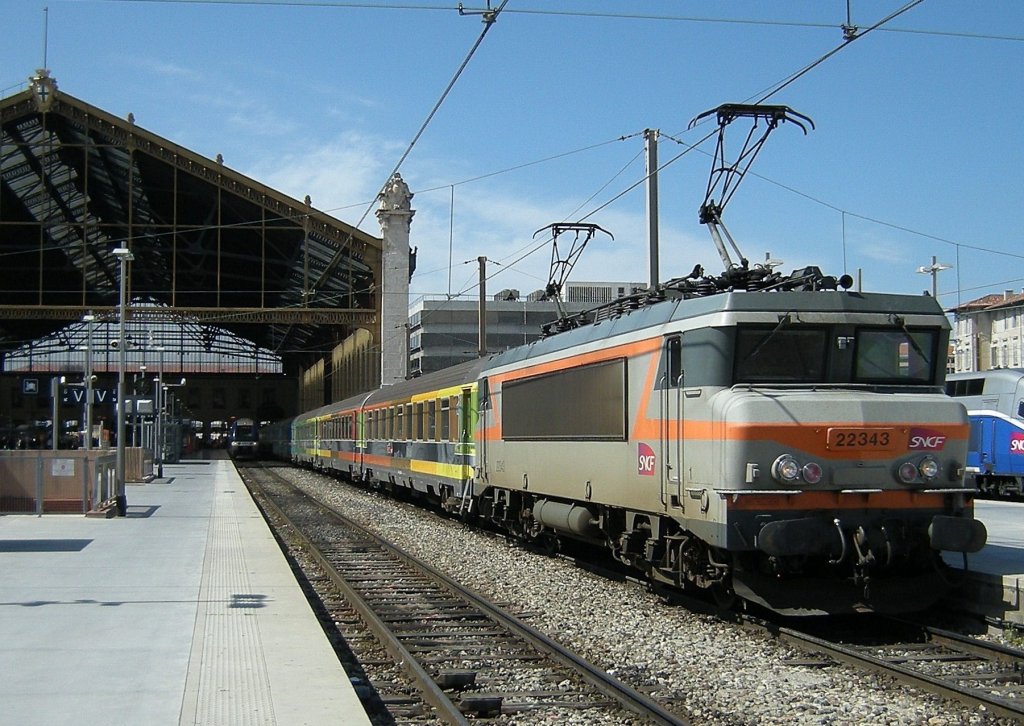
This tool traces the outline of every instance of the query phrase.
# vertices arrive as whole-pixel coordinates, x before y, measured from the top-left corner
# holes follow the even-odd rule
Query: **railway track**
[[[341,595],[325,601],[331,619],[345,631],[345,641],[361,671],[352,678],[369,710],[385,708],[394,723],[422,723],[429,718],[441,723],[466,724],[469,717],[524,713],[542,715],[545,720],[571,714],[576,719],[623,723],[686,724],[687,720],[597,668],[525,623],[302,492],[271,469],[248,466],[240,471],[269,520],[288,533],[293,548],[314,559],[320,571],[307,579],[329,583]]]
[[[842,663],[888,676],[902,683],[957,701],[974,708],[982,707],[991,715],[1020,721],[1024,719],[1024,651],[981,640],[935,627],[879,618],[863,621],[855,631],[850,625],[844,635],[842,625],[827,637],[815,632],[780,626],[753,618],[745,618],[746,622],[768,629],[781,639],[807,652],[821,654]]]

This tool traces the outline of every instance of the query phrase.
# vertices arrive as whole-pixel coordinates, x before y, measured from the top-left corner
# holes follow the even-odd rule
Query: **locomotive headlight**
[[[905,462],[898,467],[898,475],[901,481],[908,484],[914,481],[918,475],[918,467],[911,462]]]
[[[918,470],[923,478],[928,480],[933,479],[938,475],[940,466],[937,461],[931,457],[925,457],[918,466]]]
[[[809,462],[803,466],[802,471],[803,479],[810,484],[817,484],[821,480],[823,473],[822,467],[818,464],[814,462]]]
[[[774,477],[781,482],[792,482],[799,478],[801,472],[801,468],[798,462],[790,455],[782,455],[776,459],[772,466],[772,472]]]

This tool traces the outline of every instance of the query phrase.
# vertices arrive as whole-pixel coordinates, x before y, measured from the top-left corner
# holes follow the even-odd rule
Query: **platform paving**
[[[0,722],[28,726],[136,724],[213,725],[369,724],[369,720],[269,529],[230,462],[225,459],[164,466],[164,478],[129,488],[127,517],[100,520],[79,515],[4,515],[0,524]]]
[[[948,600],[949,605],[995,619],[1024,626],[1024,514],[1024,503],[1016,502],[975,500],[975,517],[985,524],[988,534],[986,546],[979,552],[967,556],[968,575],[965,581]],[[963,554],[944,553],[944,558],[952,567],[963,568]]]

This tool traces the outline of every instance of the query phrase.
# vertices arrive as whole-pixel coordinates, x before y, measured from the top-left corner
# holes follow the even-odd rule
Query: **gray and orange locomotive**
[[[806,131],[814,123],[784,106],[725,104],[694,119],[718,116],[719,138],[700,221],[708,226],[725,268],[720,276],[706,276],[702,269],[571,318],[564,317],[539,341],[309,412],[291,421],[291,459],[340,472],[380,487],[428,498],[463,516],[485,519],[525,540],[554,545],[568,537],[606,549],[659,584],[704,589],[792,614],[920,610],[944,594],[950,577],[940,552],[976,552],[986,543],[985,527],[973,518],[974,487],[964,485],[969,425],[966,409],[943,392],[950,325],[933,297],[852,292],[849,276],[836,279],[811,266],[782,276],[771,263],[749,266],[722,222],[722,211],[770,131],[786,121]],[[737,119],[753,120],[755,129],[735,164],[724,162],[724,128]],[[553,258],[551,291],[556,295],[571,263]],[[597,225],[556,225],[554,235],[565,230],[593,234]]]
[[[812,267],[777,281],[770,290],[702,294],[707,286],[690,278],[663,286],[659,299],[638,305],[626,300],[591,316],[592,321],[525,346],[397,384],[304,414],[292,421],[290,458],[315,467],[336,470],[373,485],[434,500],[449,511],[488,520],[525,540],[543,543],[571,537],[607,549],[657,582],[733,595],[788,613],[916,610],[946,591],[948,576],[940,551],[975,552],[985,543],[985,528],[972,517],[974,489],[963,484],[969,424],[964,407],[942,393],[950,324],[933,297],[847,292]]]

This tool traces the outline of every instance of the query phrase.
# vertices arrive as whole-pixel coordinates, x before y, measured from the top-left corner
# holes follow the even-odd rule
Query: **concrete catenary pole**
[[[659,283],[659,220],[658,197],[658,157],[657,148],[659,129],[645,129],[644,133],[646,169],[646,210],[648,230],[649,270],[649,288],[653,290]]]
[[[486,289],[486,270],[487,256],[478,256],[479,274],[479,301],[478,324],[478,357],[482,358],[487,356],[488,351],[487,346],[487,327],[486,318],[487,312]]]

